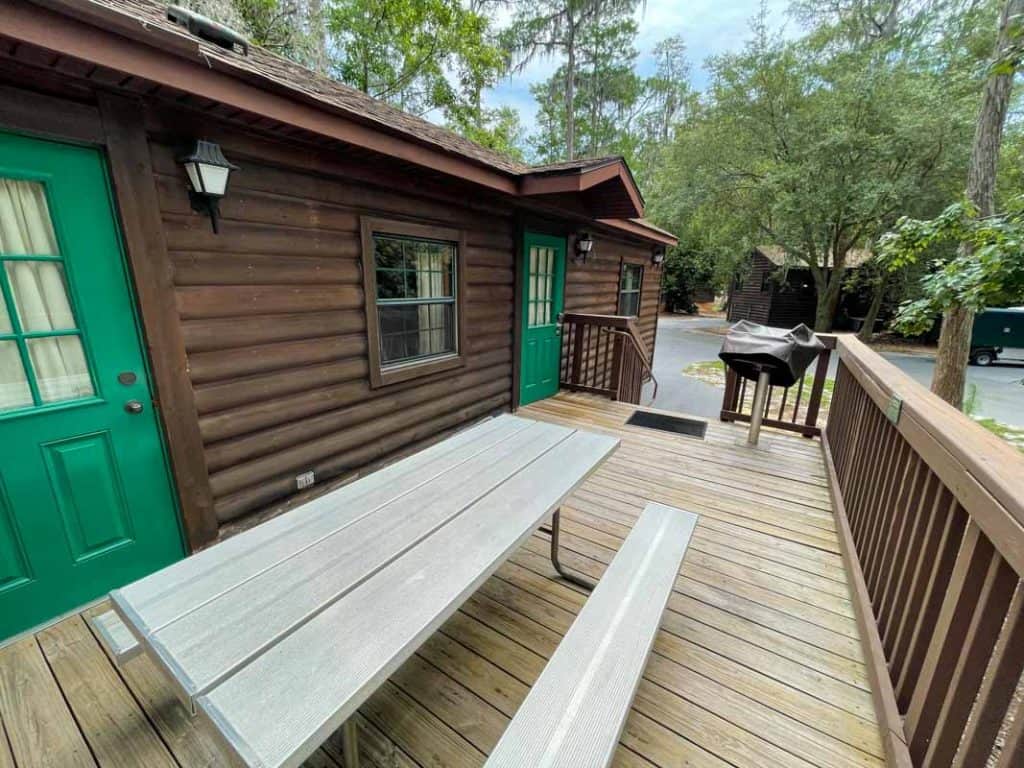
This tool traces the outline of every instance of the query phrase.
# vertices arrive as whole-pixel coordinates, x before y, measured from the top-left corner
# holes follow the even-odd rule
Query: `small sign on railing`
[[[888,420],[894,425],[898,425],[901,413],[902,405],[902,398],[895,394],[891,396],[886,408],[885,413]]]

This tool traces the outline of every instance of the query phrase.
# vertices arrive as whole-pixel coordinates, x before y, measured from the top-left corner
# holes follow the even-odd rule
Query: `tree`
[[[547,92],[550,97],[556,95],[561,98],[564,130],[565,159],[574,159],[577,155],[576,128],[577,124],[576,101],[577,78],[579,70],[578,59],[588,34],[601,27],[600,19],[608,20],[630,14],[635,10],[638,0],[538,0],[518,4],[511,23],[501,36],[504,46],[515,56],[514,72],[520,72],[537,57],[565,56],[565,62],[559,69],[558,82],[549,84]],[[535,96],[545,91],[534,91]],[[549,117],[549,126],[553,124]]]
[[[739,52],[711,60],[712,83],[702,105],[680,129],[665,154],[653,188],[659,222],[676,230],[695,216],[707,225],[698,250],[731,251],[733,262],[744,257],[757,244],[782,246],[790,263],[810,269],[817,292],[816,329],[831,330],[850,252],[877,239],[902,213],[936,210],[968,139],[967,78],[959,68],[951,74],[922,50],[906,53],[888,40],[866,48],[838,44],[822,35],[791,43],[770,34],[762,17],[755,25],[753,39]]]
[[[966,196],[977,216],[984,219],[995,215],[995,194],[1000,147],[1015,74],[1019,64],[1022,33],[1024,29],[1024,0],[1006,0],[1002,11],[994,54],[994,64],[986,83],[977,120],[967,178]],[[932,392],[958,408],[962,406],[974,313],[970,305],[954,301],[945,309],[932,384]],[[968,267],[974,260],[976,244],[971,237],[960,244],[958,259],[962,266]]]
[[[479,106],[479,92],[494,81],[505,70],[506,60],[502,51],[491,38],[488,18],[463,6],[459,0],[334,0],[326,11],[330,35],[331,73],[343,81],[375,97],[392,103],[404,110],[416,114]]]
[[[450,129],[479,144],[516,160],[523,160],[524,131],[520,119],[519,113],[513,108],[505,106],[496,109],[480,108],[469,108],[458,110],[452,110],[448,123]]]

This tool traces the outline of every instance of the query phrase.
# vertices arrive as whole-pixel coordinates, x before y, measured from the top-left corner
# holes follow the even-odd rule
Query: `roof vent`
[[[236,31],[205,16],[177,5],[169,5],[167,11],[167,18],[177,24],[185,28],[193,35],[229,50],[235,50],[236,46],[241,48],[243,54],[248,56],[249,48],[248,41]]]

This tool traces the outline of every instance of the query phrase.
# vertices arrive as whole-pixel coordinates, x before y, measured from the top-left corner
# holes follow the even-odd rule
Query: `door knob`
[[[124,405],[124,409],[127,413],[135,415],[143,412],[143,404],[137,400],[129,400]]]

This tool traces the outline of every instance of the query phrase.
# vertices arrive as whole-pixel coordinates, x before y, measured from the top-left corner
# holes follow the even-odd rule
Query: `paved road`
[[[716,419],[721,407],[722,389],[683,375],[681,371],[692,362],[717,359],[722,337],[709,334],[700,329],[722,325],[722,319],[661,315],[654,362],[654,372],[659,384],[658,395],[653,406]],[[1024,427],[1024,364],[998,363],[988,367],[971,366],[968,371],[968,385],[976,385],[976,413],[1015,426]],[[934,363],[932,357],[891,353],[884,353],[885,357],[922,384],[929,386]]]

